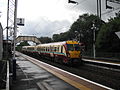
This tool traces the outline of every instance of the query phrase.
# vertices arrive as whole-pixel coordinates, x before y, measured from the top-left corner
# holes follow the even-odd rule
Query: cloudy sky
[[[53,34],[59,33],[63,32],[68,31],[73,22],[76,21],[77,18],[84,13],[87,13],[96,14],[96,0],[73,0],[76,1],[80,4],[76,5],[74,4],[70,4],[69,5],[68,0],[18,0],[18,6],[17,17],[20,18],[24,18],[25,20],[25,26],[19,26],[18,30],[17,35],[34,35],[38,37],[45,36],[52,37]],[[2,24],[4,29],[6,26],[6,20],[7,14],[6,16],[7,10],[7,0],[0,0],[0,11],[1,18],[0,16],[0,21]],[[102,2],[102,19],[105,21],[107,21],[107,19],[113,16],[116,10],[110,13],[106,13],[108,14],[105,13],[111,10],[105,10],[105,0],[101,0]],[[111,3],[107,3],[110,5],[114,6],[114,10],[115,9],[120,7],[120,5]],[[15,0],[11,0],[9,1],[13,1]],[[4,32],[5,34],[5,31]]]

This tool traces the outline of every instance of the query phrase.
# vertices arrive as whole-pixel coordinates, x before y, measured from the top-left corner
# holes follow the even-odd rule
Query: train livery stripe
[[[56,52],[44,51],[33,50],[33,52],[36,51],[34,52],[46,53],[52,53],[61,55],[65,55],[65,54],[60,52]]]

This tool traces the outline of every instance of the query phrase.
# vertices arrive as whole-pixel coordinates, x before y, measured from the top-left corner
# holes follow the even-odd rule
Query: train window
[[[74,51],[74,47],[73,44],[67,44],[67,50],[70,51]]]
[[[49,46],[48,48],[48,52],[50,50]]]
[[[47,51],[49,51],[49,47],[47,47]]]
[[[49,46],[48,51],[50,51],[50,47]]]
[[[44,50],[45,52],[45,48],[44,46]]]
[[[51,53],[53,51],[51,46],[50,49]]]
[[[39,51],[40,48],[38,46],[37,50]]]
[[[55,47],[54,47],[54,48],[55,53],[57,48]]]
[[[41,51],[41,47],[37,48],[40,50],[37,51]]]
[[[41,51],[41,47],[38,47],[37,50],[40,51]]]
[[[59,47],[58,45],[57,51],[59,52]]]
[[[74,44],[74,47],[76,51],[80,51],[80,46],[78,44]]]
[[[42,50],[43,52],[43,48],[42,46]]]
[[[47,52],[49,48],[47,46]]]
[[[61,46],[61,54],[63,51],[63,46]]]
[[[78,51],[80,50],[80,48],[79,44],[67,44],[67,50],[70,51],[75,51],[73,50]]]
[[[47,47],[47,51],[49,51],[49,47]]]
[[[54,47],[52,47],[52,52],[54,52]]]
[[[58,47],[56,47],[56,52],[58,52]]]
[[[49,47],[47,47],[47,51],[49,51]]]
[[[50,50],[48,51],[52,51],[51,48],[51,47],[49,48]]]

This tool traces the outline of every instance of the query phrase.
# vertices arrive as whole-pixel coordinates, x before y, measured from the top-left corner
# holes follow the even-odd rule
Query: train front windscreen
[[[70,51],[80,51],[80,47],[79,44],[67,44],[67,50]]]

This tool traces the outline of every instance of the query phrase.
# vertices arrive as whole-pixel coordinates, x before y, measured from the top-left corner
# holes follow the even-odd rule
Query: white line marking
[[[110,63],[108,62],[96,61],[85,59],[82,60],[86,61],[93,62],[105,64],[113,65],[120,66],[120,64]]]

